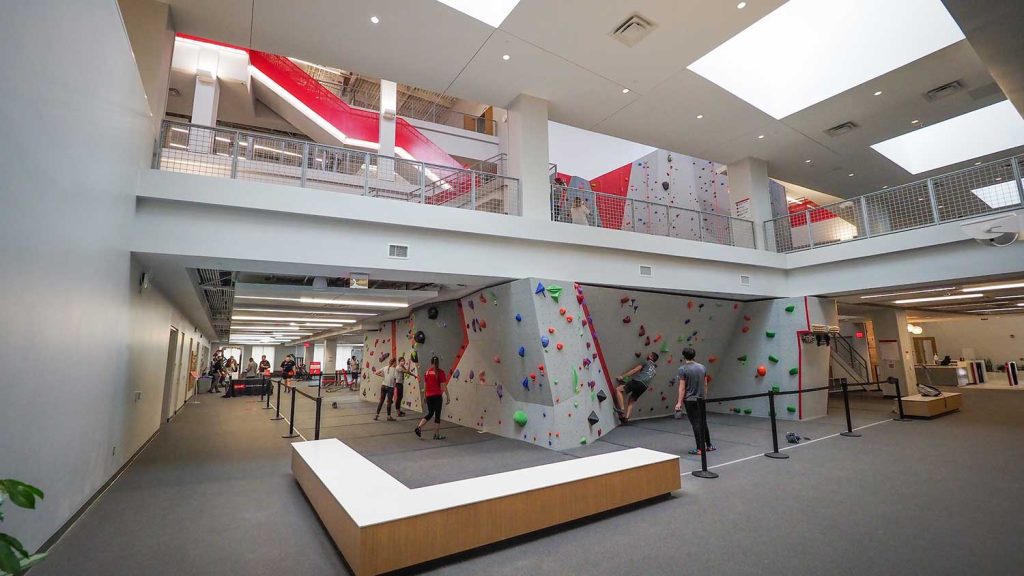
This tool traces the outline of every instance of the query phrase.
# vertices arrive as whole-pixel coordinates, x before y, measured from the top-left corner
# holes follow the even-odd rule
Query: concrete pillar
[[[769,189],[769,179],[767,173],[767,163],[763,160],[749,157],[728,165],[728,179],[733,216],[753,221],[754,229],[755,247],[763,250],[766,246],[764,234],[764,221],[772,218],[771,199]]]
[[[204,49],[199,52],[191,123],[215,128],[217,122],[220,90],[217,74],[219,63],[219,52],[211,49]],[[206,153],[212,153],[215,135],[214,131],[192,128],[189,134],[189,150],[193,152]]]
[[[394,81],[380,80],[380,87],[379,147],[379,155],[386,157],[395,157],[395,152],[397,109],[397,85]],[[382,159],[378,162],[377,175],[378,179],[393,181],[395,169],[394,162]]]
[[[507,123],[508,174],[520,180],[521,215],[528,218],[547,221],[551,219],[551,192],[547,172],[549,160],[548,147],[548,104],[545,100],[521,93],[511,104],[508,110]]]
[[[154,134],[158,130],[165,113],[168,92],[170,69],[174,46],[175,33],[171,19],[169,5],[155,0],[117,0],[147,98],[147,102],[154,119]]]
[[[878,356],[878,380],[885,380],[889,377],[899,378],[903,396],[917,394],[916,377],[914,366],[915,362],[912,337],[907,329],[907,314],[904,310],[890,309],[880,309],[867,315],[872,323]],[[893,393],[892,388],[882,385],[887,395]]]
[[[333,374],[337,370],[338,363],[337,352],[338,338],[328,338],[324,341],[325,349],[322,369],[324,374]]]

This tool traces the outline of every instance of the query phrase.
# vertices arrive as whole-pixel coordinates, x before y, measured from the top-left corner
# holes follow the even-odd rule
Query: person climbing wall
[[[656,352],[651,352],[644,363],[635,366],[624,374],[616,379],[619,384],[616,388],[616,393],[618,404],[616,411],[623,425],[628,424],[634,404],[648,388],[656,373],[659,356]],[[625,401],[624,392],[629,392],[629,399]]]

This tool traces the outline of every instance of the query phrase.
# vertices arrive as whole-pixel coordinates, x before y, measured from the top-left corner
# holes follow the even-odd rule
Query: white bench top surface
[[[629,469],[679,459],[675,455],[639,448],[635,448],[414,489],[410,489],[336,438],[292,444],[293,450],[305,462],[356,524],[362,527],[543,488]]]

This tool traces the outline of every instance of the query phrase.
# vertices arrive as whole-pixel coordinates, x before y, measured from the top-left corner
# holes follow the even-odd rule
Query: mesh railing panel
[[[165,121],[162,126],[153,168],[191,174],[297,186],[396,200],[513,215],[522,215],[519,180],[497,174],[436,165],[349,149],[243,131],[222,129]]]
[[[755,247],[753,222],[722,215],[585,190],[556,185],[551,187],[551,217],[553,221],[635,232],[639,233],[750,248]]]

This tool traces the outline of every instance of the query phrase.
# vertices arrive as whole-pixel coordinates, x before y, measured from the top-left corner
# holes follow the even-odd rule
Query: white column
[[[386,157],[395,157],[397,103],[397,85],[394,81],[380,80],[380,87],[379,145],[379,155]],[[384,180],[394,180],[394,162],[381,159],[378,161],[377,178]]]
[[[337,357],[337,352],[338,338],[328,338],[324,340],[325,350],[322,369],[324,374],[332,374],[335,372],[338,360]]]
[[[755,242],[758,249],[765,249],[764,226],[763,222],[772,218],[772,212],[767,171],[767,163],[763,160],[749,157],[728,165],[728,180],[733,216],[753,221]]]
[[[551,193],[547,170],[549,161],[548,146],[548,104],[545,100],[521,93],[511,104],[508,111],[507,123],[508,174],[520,180],[521,213],[524,217],[548,221],[551,217]]]
[[[197,70],[195,90],[192,113],[192,123],[215,128],[217,120],[220,90],[217,75],[217,61],[218,55],[213,50],[203,50],[200,54],[200,66]],[[214,131],[192,128],[189,134],[189,150],[194,152],[211,153],[214,141]]]
[[[914,351],[912,338],[907,329],[907,313],[901,310],[889,309],[880,309],[867,316],[871,320],[878,353],[878,376],[881,381],[893,376],[899,379],[902,396],[917,394]],[[883,389],[888,394],[893,392],[890,387],[883,384]],[[893,354],[887,356],[887,349],[891,350],[895,348]]]

